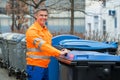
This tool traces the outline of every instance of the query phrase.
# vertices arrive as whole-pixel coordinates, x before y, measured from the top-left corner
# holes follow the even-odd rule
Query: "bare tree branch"
[[[35,5],[31,4],[24,0],[19,0],[22,2],[28,5],[35,7]],[[33,2],[35,1],[33,0],[32,0]]]
[[[56,2],[51,4],[52,5],[48,5],[45,7],[49,7],[53,6],[62,1],[63,0],[60,0]]]
[[[39,7],[42,2],[47,1],[45,0],[38,0],[38,2],[35,2],[35,0],[32,0],[28,2],[29,1],[23,0],[19,0],[21,1],[28,5],[33,6],[35,9]],[[29,3],[30,2],[32,3]]]

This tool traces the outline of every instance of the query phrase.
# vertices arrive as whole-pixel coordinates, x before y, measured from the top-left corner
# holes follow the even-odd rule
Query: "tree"
[[[48,0],[48,2],[47,6],[50,10],[55,10],[59,12],[66,11],[70,11],[71,13],[71,24],[70,33],[73,34],[74,34],[74,11],[78,11],[78,9],[81,13],[82,12],[85,10],[85,0],[57,0],[51,1],[53,0]],[[51,11],[51,12],[52,12],[53,11]]]
[[[27,19],[24,17],[26,14],[29,14],[30,10],[29,12],[29,8],[30,6],[34,8],[31,10],[33,10],[37,8],[41,5],[44,5],[44,1],[47,1],[45,0],[9,0],[6,5],[6,8],[7,14],[12,16],[12,20],[11,31],[13,31],[14,32],[17,28],[18,33],[20,31],[23,26],[21,25],[24,23],[29,19]],[[30,16],[35,17],[33,15]],[[31,11],[31,13],[32,12],[34,11]]]
[[[57,10],[55,11],[58,12],[58,13],[64,11],[70,11],[71,13],[71,24],[70,33],[73,34],[74,34],[74,13],[75,11],[79,11],[85,15],[87,15],[89,14],[85,12],[86,3],[84,2],[87,0],[53,0],[55,1],[51,0],[48,0],[47,5],[47,6],[51,11],[52,14],[53,10]],[[100,1],[104,3],[107,1],[105,0],[90,0],[91,2],[94,1]]]
[[[21,17],[16,15],[18,15],[19,12],[19,15],[21,14],[25,15],[27,13],[23,13],[27,10],[25,9],[28,8],[28,6],[33,8],[31,9],[33,10],[39,7],[44,5],[45,6],[51,11],[49,12],[53,12],[52,10],[56,11],[57,12],[70,11],[71,13],[71,26],[70,33],[73,34],[74,32],[74,11],[79,11],[85,14],[86,14],[85,11],[85,0],[9,0],[7,6],[6,4],[6,8],[9,14],[12,14],[12,21],[13,21],[11,29],[13,30],[11,31],[14,31],[14,27],[16,22],[14,21],[20,18],[18,17],[22,18]],[[30,12],[29,16],[30,14],[33,18],[35,16],[31,15],[31,14],[34,12],[30,10],[29,12]],[[19,3],[24,4],[24,6],[19,6],[18,8]],[[18,31],[20,28],[18,25],[17,27]],[[13,19],[16,17],[15,16],[18,16],[15,18],[17,19]],[[24,7],[26,8],[23,8]]]
[[[35,9],[36,9],[40,7],[41,6],[45,6],[45,1],[47,0],[18,0],[22,2],[31,8],[30,13],[29,15],[33,17],[34,19],[35,17],[33,16],[34,10]]]
[[[42,5],[46,5],[43,3],[47,0],[18,0],[28,5],[33,7],[35,9]]]
[[[58,12],[67,11],[71,11],[71,26],[70,33],[73,34],[74,32],[74,10],[80,9],[80,11],[83,11],[83,9],[85,5],[84,6],[85,2],[86,1],[82,1],[82,6],[80,0],[23,0],[18,0],[21,1],[30,6],[34,8],[32,9],[35,9],[41,6],[42,5],[46,6],[52,13],[52,10],[56,10]],[[46,5],[45,2],[45,1],[46,1]]]
[[[25,15],[29,13],[28,8],[28,6],[24,3],[18,0],[9,0],[6,5],[6,8],[7,14],[11,16],[12,18],[11,31],[13,32],[17,30],[19,32],[22,27],[22,24],[26,22],[27,20],[28,19],[24,17]]]

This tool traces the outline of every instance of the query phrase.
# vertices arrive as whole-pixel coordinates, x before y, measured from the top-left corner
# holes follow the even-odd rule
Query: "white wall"
[[[88,33],[90,29],[89,28],[88,24],[91,24],[91,30],[96,30],[96,26],[94,26],[94,20],[95,22],[94,18],[95,14],[97,16],[99,16],[98,22],[99,20],[98,29],[98,30],[102,32],[104,31],[103,26],[103,20],[107,21],[106,22],[105,27],[106,25],[106,30],[105,30],[108,34],[111,40],[117,39],[118,37],[119,34],[120,36],[120,0],[107,0],[106,5],[107,6],[103,6],[100,2],[96,1],[86,0],[86,6],[87,4],[86,8],[86,12],[90,15],[92,16],[90,16],[86,15],[86,30]],[[113,16],[109,15],[109,10],[115,10],[116,14],[117,15]],[[116,19],[116,23],[115,22],[115,17]],[[115,23],[116,25],[116,29],[115,27]]]
[[[71,17],[71,14],[69,10],[69,12],[67,11],[63,11],[65,12],[61,12],[56,14],[49,14],[49,17]],[[75,11],[74,13],[74,17],[84,17],[84,14],[83,13],[79,11]]]
[[[110,0],[106,3],[106,7],[103,8],[102,13],[102,17],[105,21],[106,19],[106,28],[107,34],[108,32],[110,36],[113,40],[114,39],[116,38],[117,40],[119,33],[120,35],[120,0]],[[115,10],[116,14],[117,15],[113,16],[109,15],[109,10]],[[116,19],[116,29],[115,26],[115,17]]]
[[[86,10],[85,21],[85,28],[87,32],[88,36],[90,36],[88,35],[94,31],[99,31],[100,32],[101,31],[101,27],[99,26],[103,26],[101,24],[101,2],[97,1],[94,1],[86,0],[86,7],[85,12]],[[96,19],[93,17],[98,16],[98,18]],[[98,25],[95,24],[96,22],[97,24]],[[91,27],[90,28],[90,26],[91,26]]]

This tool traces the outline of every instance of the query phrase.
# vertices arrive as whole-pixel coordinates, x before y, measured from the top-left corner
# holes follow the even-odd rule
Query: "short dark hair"
[[[37,8],[34,10],[34,14],[35,14],[39,11],[47,11],[48,13],[48,9],[44,6],[39,6],[41,7]]]

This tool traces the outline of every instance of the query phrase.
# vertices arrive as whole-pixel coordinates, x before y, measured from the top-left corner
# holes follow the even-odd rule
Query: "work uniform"
[[[46,72],[47,72],[48,68],[48,65],[50,61],[50,56],[56,57],[60,55],[60,51],[55,48],[51,46],[51,42],[52,36],[50,32],[48,30],[46,26],[43,27],[41,26],[40,25],[36,20],[28,30],[27,29],[26,36],[26,42],[27,50],[26,54],[27,58],[26,57],[27,65],[27,71],[29,78],[30,78],[32,74],[32,78],[33,76],[34,74],[35,76],[34,78],[36,79],[31,78],[31,79],[28,80],[42,80],[42,79],[37,79],[36,75],[35,74],[40,72],[41,74],[41,76],[45,76],[47,75],[48,77],[48,74],[45,74],[45,75],[40,71]],[[40,75],[37,76],[40,78]],[[44,79],[43,80],[47,80],[48,79]],[[37,69],[40,68],[39,70]],[[34,71],[35,70],[37,71]],[[47,71],[44,71],[45,70]]]

